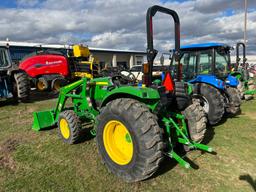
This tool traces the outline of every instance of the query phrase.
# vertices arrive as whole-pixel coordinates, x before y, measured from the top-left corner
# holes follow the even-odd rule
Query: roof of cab
[[[222,43],[208,42],[210,43],[207,43],[193,44],[180,46],[182,47],[179,49],[197,49],[204,48],[217,47],[221,47],[230,48],[230,46],[226,44]]]

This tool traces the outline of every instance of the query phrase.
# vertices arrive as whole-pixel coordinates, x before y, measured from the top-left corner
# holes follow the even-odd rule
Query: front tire
[[[238,114],[240,111],[241,100],[239,90],[237,88],[231,87],[227,87],[226,90],[227,95],[229,103],[228,102],[228,107],[226,107],[226,112],[231,114],[234,115]]]
[[[238,84],[237,88],[240,94],[238,95],[240,95],[240,99],[243,99],[244,97],[244,90],[245,92],[244,84],[240,81],[242,80],[238,80],[239,83]]]
[[[78,142],[80,140],[82,127],[81,124],[79,117],[77,116],[73,110],[66,110],[62,112],[61,112],[58,119],[58,131],[60,136],[64,142],[70,144],[74,144]]]
[[[133,182],[143,180],[149,177],[155,173],[159,166],[159,164],[163,157],[163,141],[161,131],[156,119],[155,115],[152,114],[147,106],[133,99],[121,98],[109,102],[101,111],[97,118],[97,133],[96,138],[98,149],[103,161],[111,172],[124,180],[128,182]]]

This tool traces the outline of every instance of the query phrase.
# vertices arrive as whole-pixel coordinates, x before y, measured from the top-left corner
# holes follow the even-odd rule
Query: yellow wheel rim
[[[57,80],[54,82],[53,88],[54,90],[59,91],[61,87],[61,82]]]
[[[125,125],[123,125],[120,121],[112,120],[105,125],[103,133],[103,140],[106,151],[110,158],[116,163],[120,165],[126,165],[132,160],[133,154],[133,144],[132,139],[128,130]]]
[[[63,138],[68,139],[70,136],[70,131],[68,123],[66,119],[61,119],[60,122],[59,127],[60,125],[60,131],[63,137]]]
[[[43,90],[44,90],[46,86],[45,85],[43,82],[39,81],[37,84],[38,89],[42,91]]]

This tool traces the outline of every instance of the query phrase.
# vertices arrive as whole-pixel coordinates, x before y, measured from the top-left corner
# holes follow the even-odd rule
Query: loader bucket
[[[56,123],[54,117],[54,112],[52,111],[43,111],[39,112],[34,112],[33,115],[34,119],[33,122],[32,129],[36,131],[41,131],[39,130],[44,129],[48,128],[52,126]]]

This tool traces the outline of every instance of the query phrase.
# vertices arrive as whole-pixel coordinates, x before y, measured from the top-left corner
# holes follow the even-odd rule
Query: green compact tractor
[[[85,78],[61,88],[57,104],[54,109],[48,111],[34,112],[34,116],[33,129],[37,131],[58,125],[59,134],[65,143],[71,144],[79,142],[82,136],[83,125],[89,122],[93,122],[94,128],[89,133],[96,136],[98,150],[105,164],[111,172],[126,181],[131,182],[143,180],[154,174],[157,170],[161,161],[165,155],[175,159],[182,166],[189,168],[191,165],[175,152],[177,145],[186,146],[186,149],[199,149],[208,152],[212,152],[212,148],[200,143],[203,138],[205,131],[206,118],[202,108],[198,105],[192,104],[191,99],[188,94],[186,84],[179,82],[173,82],[168,72],[166,72],[165,80],[161,83],[157,82],[152,82],[152,72],[153,62],[156,56],[157,52],[153,47],[152,18],[158,11],[170,15],[174,19],[175,25],[175,39],[176,59],[179,60],[179,53],[180,41],[179,36],[180,28],[178,15],[175,11],[159,6],[151,6],[147,12],[147,29],[148,47],[147,52],[148,64],[144,64],[144,76],[142,85],[136,83],[128,80],[118,75],[110,77],[100,77],[91,79]],[[65,105],[68,99],[72,100],[73,107]],[[204,126],[198,126],[198,122],[204,123]]]
[[[234,67],[231,72],[231,75],[236,77],[238,79],[239,83],[238,88],[241,94],[241,98],[247,100],[252,98],[255,93],[256,95],[255,83],[253,79],[254,78],[250,78],[248,68],[248,63],[246,63],[247,59],[246,58],[246,48],[244,43],[240,42],[236,44],[236,63]],[[241,59],[239,56],[240,46],[242,46],[243,55],[242,62],[241,64]]]

